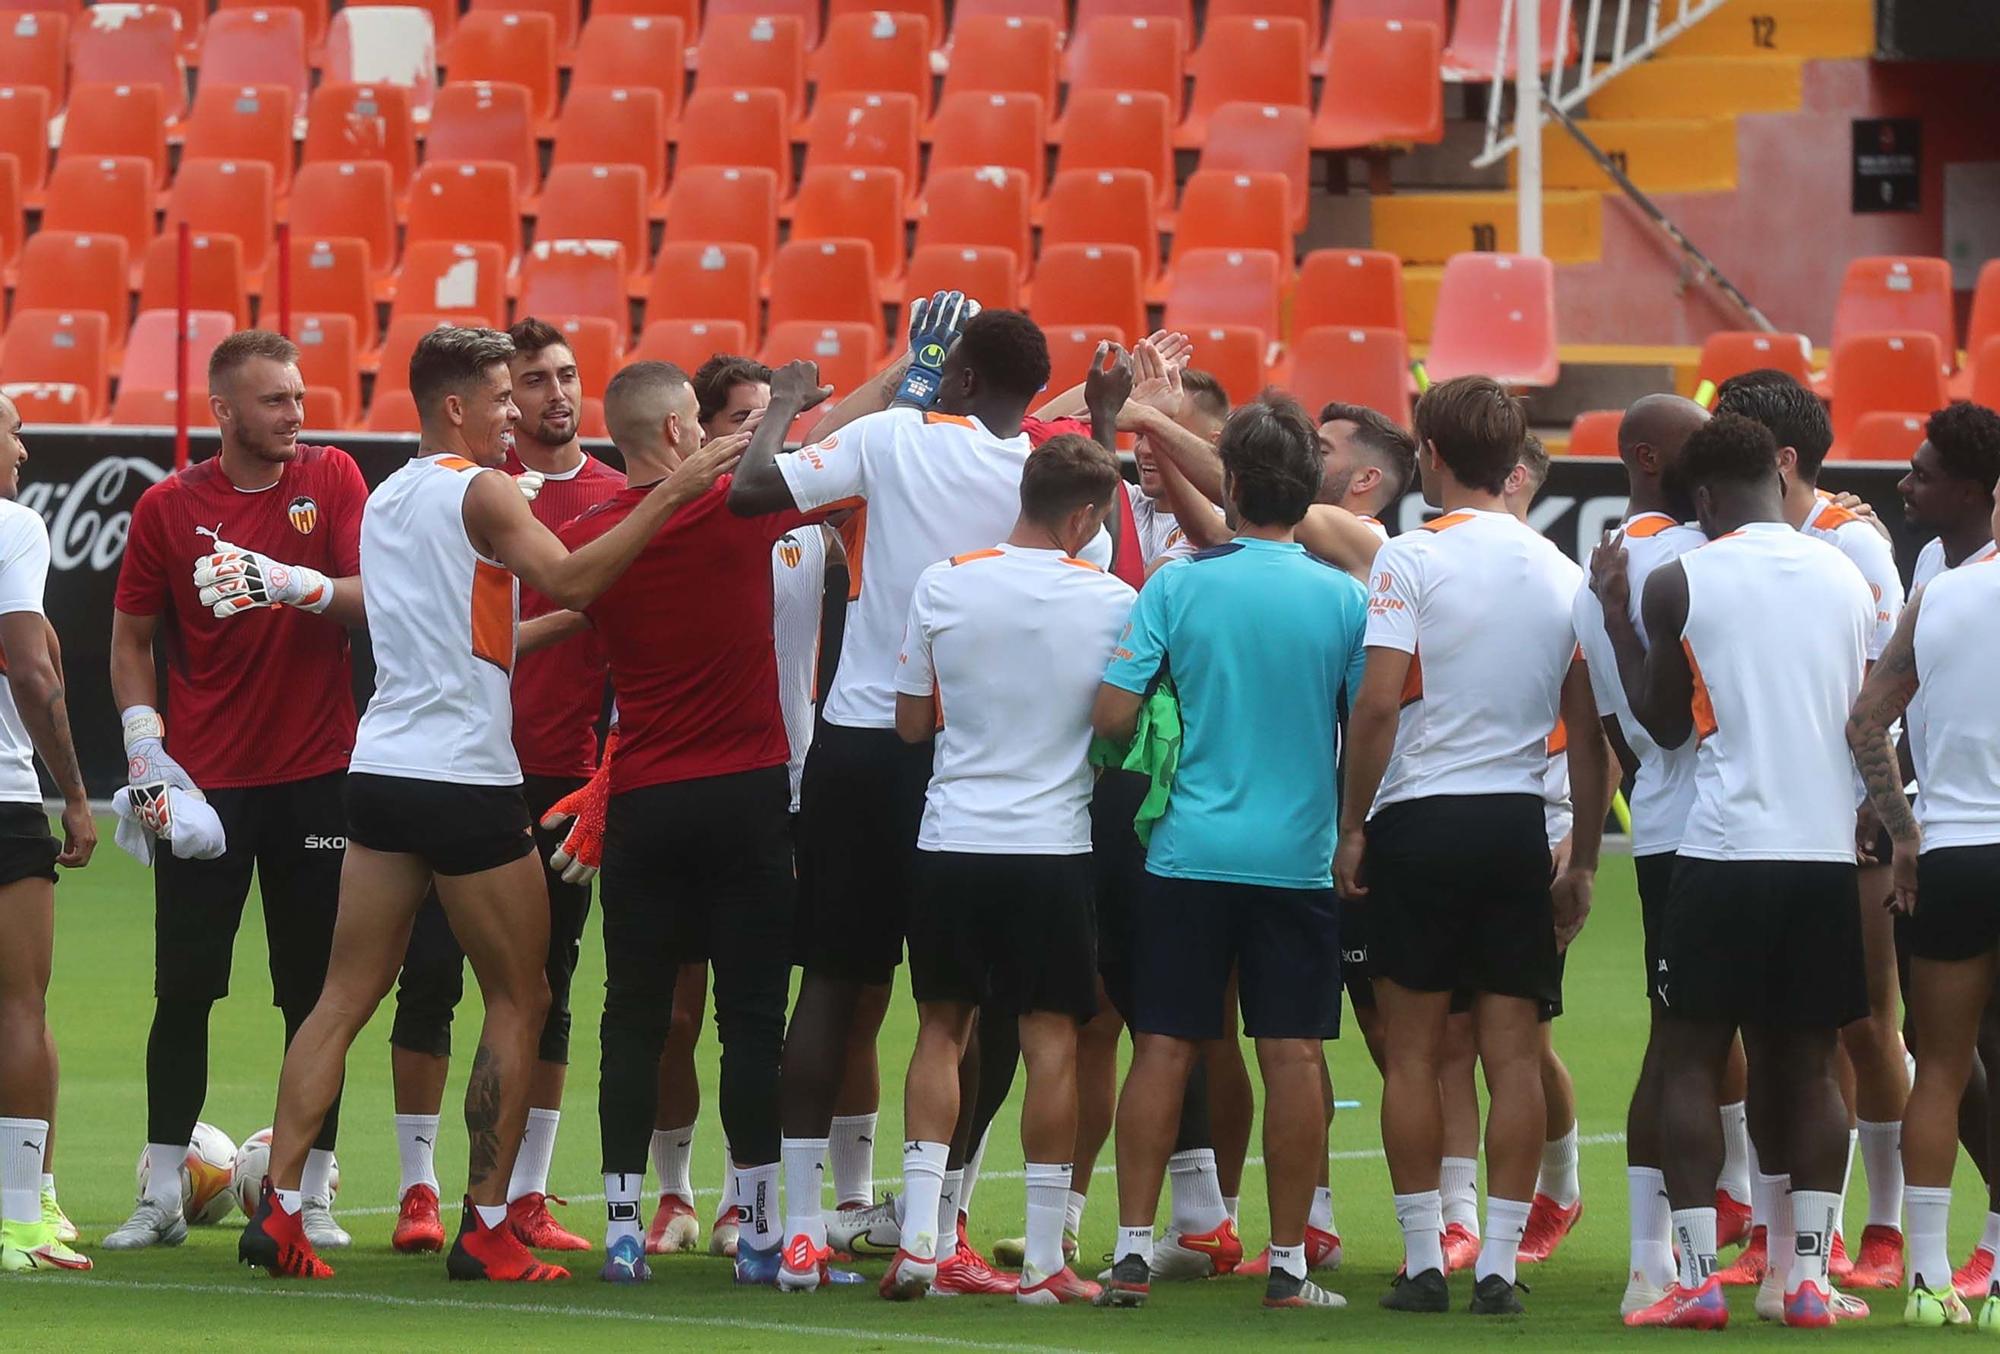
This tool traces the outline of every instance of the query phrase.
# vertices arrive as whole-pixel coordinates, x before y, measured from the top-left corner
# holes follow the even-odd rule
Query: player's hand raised
[[[1607,530],[1602,541],[1593,549],[1589,563],[1589,585],[1606,613],[1629,614],[1631,595],[1627,552],[1624,546],[1624,534],[1622,530]]]
[[[1102,340],[1098,345],[1084,384],[1085,402],[1094,420],[1100,417],[1115,421],[1133,394],[1136,374],[1132,355],[1119,343]]]
[[[771,403],[776,404],[796,405],[796,412],[802,412],[816,406],[832,394],[833,387],[820,384],[817,364],[807,359],[796,359],[774,370],[770,386]]]
[[[1154,347],[1168,367],[1178,371],[1190,366],[1194,352],[1194,343],[1187,333],[1162,329],[1151,334],[1143,342]]]

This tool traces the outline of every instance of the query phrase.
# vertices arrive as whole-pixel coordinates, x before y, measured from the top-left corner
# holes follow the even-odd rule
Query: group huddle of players
[[[1735,377],[1713,404],[1649,395],[1621,423],[1630,513],[1581,570],[1525,522],[1549,464],[1516,396],[1480,377],[1427,389],[1409,432],[1375,410],[1332,404],[1315,420],[1275,391],[1233,407],[1178,333],[1102,349],[1082,387],[1050,396],[1047,344],[1029,319],[944,292],[913,305],[908,354],[830,410],[812,363],[630,364],[603,394],[622,475],[582,450],[576,358],[548,324],[433,332],[410,359],[422,443],[373,493],[344,452],[298,444],[304,390],[287,340],[248,330],[217,347],[208,376],[222,452],[149,488],[135,508],[117,592],[111,672],[130,764],[118,840],[155,870],[156,1009],[147,1047],[147,1180],[111,1251],[183,1241],[181,1166],[205,1096],[208,1023],[255,874],[287,1045],[265,1181],[238,1255],[280,1277],[331,1278],[333,1148],[349,1047],[390,989],[402,1252],[446,1249],[433,1149],[466,959],[485,1003],[464,1106],[470,1162],[450,1277],[537,1281],[568,1276],[535,1251],[591,1251],[548,1207],[579,943],[595,878],[607,962],[598,1097],[606,1213],[603,1280],[645,1282],[652,1256],[704,1245],[689,1166],[700,1097],[693,1056],[712,980],[728,1173],[706,1243],[744,1282],[797,1291],[864,1280],[835,1263],[885,1253],[881,1295],[1010,1294],[1023,1304],[1142,1305],[1156,1280],[1259,1273],[1266,1307],[1343,1307],[1313,1276],[1341,1263],[1325,1149],[1343,987],[1382,1077],[1382,1133],[1406,1255],[1382,1306],[1441,1313],[1468,1267],[1473,1314],[1521,1313],[1520,1262],[1547,1259],[1581,1215],[1574,1095],[1551,1038],[1567,948],[1584,929],[1612,796],[1627,776],[1652,1023],[1627,1126],[1631,1245],[1626,1324],[1719,1328],[1725,1282],[1759,1283],[1758,1315],[1810,1327],[1868,1314],[1849,1290],[1910,1284],[1910,1321],[1965,1323],[2000,1250],[2000,1210],[1956,1272],[1944,1244],[1958,1139],[1998,1187],[1981,1022],[2000,950],[2000,707],[1991,694],[1993,543],[2000,415],[1969,404],[1938,411],[1901,487],[1912,522],[1937,534],[1905,590],[1873,511],[1815,489],[1831,433],[1813,394],[1776,372]],[[57,1071],[44,1016],[56,867],[83,865],[95,843],[42,600],[47,531],[18,503],[19,417],[0,403],[0,896],[25,941],[0,957],[0,1265],[87,1269],[48,1172]],[[1021,1067],[1027,1225],[988,1262],[965,1231],[987,1134]],[[901,1190],[873,1199],[878,1033],[905,949],[920,1025],[906,1075]],[[1249,1260],[1235,1224],[1252,1104],[1239,1028],[1263,1079],[1270,1245]],[[1115,1125],[1118,1232],[1111,1266],[1093,1281],[1071,1269],[1092,1174]],[[1870,1222],[1850,1260],[1839,1222],[1856,1142],[1866,1167]],[[375,688],[357,721],[349,676],[351,631],[368,632]],[[67,800],[59,847],[41,810],[36,751]],[[1393,537],[1381,523],[1414,487],[1438,514]],[[1485,1225],[1474,1193],[1481,1130],[1475,1074],[1487,1081]],[[1120,476],[1118,436],[1133,435],[1139,482]]]

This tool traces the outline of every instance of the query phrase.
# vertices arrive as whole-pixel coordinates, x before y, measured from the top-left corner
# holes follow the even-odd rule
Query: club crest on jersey
[[[307,496],[301,496],[294,499],[288,507],[288,519],[296,531],[303,535],[310,535],[317,526],[318,506],[315,500]]]
[[[780,540],[778,547],[779,556],[788,569],[796,569],[801,564],[803,553],[802,547],[795,538],[788,534]]]

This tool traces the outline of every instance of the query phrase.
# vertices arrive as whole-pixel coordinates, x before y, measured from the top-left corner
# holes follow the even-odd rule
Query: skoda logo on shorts
[[[307,496],[299,496],[291,502],[287,510],[289,521],[296,531],[303,535],[309,535],[316,529],[318,508],[315,500]]]
[[[944,349],[938,344],[934,342],[925,345],[919,354],[918,360],[921,365],[936,368],[941,366],[945,356]]]

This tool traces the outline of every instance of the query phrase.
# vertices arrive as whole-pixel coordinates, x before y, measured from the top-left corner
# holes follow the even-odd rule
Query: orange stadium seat
[[[1026,93],[1041,97],[1045,107],[1052,109],[1056,101],[1059,63],[1058,52],[1059,23],[1046,18],[989,14],[955,17],[954,32],[965,44],[945,75],[941,98],[968,92]]]
[[[968,21],[979,17],[1020,17],[1044,20],[1050,24],[1059,42],[1064,39],[1068,25],[1067,0],[958,0],[952,7],[951,29],[946,38],[945,50],[948,54],[956,47]],[[980,50],[975,42],[974,51]]]
[[[169,195],[163,232],[171,235],[179,222],[186,221],[194,231],[233,233],[241,239],[247,284],[253,293],[260,293],[273,232],[275,216],[271,166],[255,160],[183,160]]]
[[[1195,345],[1199,368],[1216,377],[1232,400],[1239,403],[1260,393],[1269,382],[1269,370],[1266,360],[1270,343],[1267,333],[1261,327],[1248,325],[1221,325],[1217,326],[1198,326],[1189,331]]]
[[[576,43],[580,21],[580,0],[470,0],[469,13],[474,14],[486,11],[519,12],[532,12],[544,14],[550,17],[555,26],[555,39],[559,53],[570,53]]]
[[[1059,245],[1045,249],[1037,263],[1036,285],[1030,301],[1030,312],[1043,328],[1100,326],[1115,329],[1122,343],[1132,344],[1147,334],[1144,278],[1137,249],[1126,245]]]
[[[1295,19],[1227,18],[1210,20],[1202,44],[1193,61],[1194,89],[1188,112],[1177,133],[1177,145],[1198,148],[1205,142],[1208,120],[1218,108],[1233,102],[1253,102],[1310,108],[1309,58],[1311,50],[1304,24]]]
[[[881,12],[881,6],[887,2],[890,12],[904,14],[924,19],[932,40],[941,40],[945,32],[945,11],[944,0],[827,0],[827,23],[848,15]]]
[[[637,166],[618,164],[572,164],[559,167],[551,173],[537,224],[537,240],[608,240],[621,245],[630,271],[626,283],[632,296],[643,293],[650,260],[646,188],[643,173]]]
[[[1025,274],[1031,258],[1030,200],[1027,176],[1018,170],[990,166],[932,170],[924,192],[924,206],[917,230],[916,245],[996,246],[1013,250]]]
[[[1033,94],[990,92],[962,92],[943,96],[932,130],[933,143],[929,169],[934,177],[940,170],[991,165],[1017,170],[1026,175],[1031,202],[1040,199],[1043,192],[1046,161],[1046,105],[1043,99]]]
[[[209,0],[159,0],[158,7],[171,11],[178,20],[181,52],[191,65],[196,63],[210,9]]]
[[[438,328],[473,322],[472,318],[438,313],[412,313],[396,317],[392,320],[379,357],[379,365],[373,397],[378,403],[386,391],[408,392],[409,388],[409,362],[417,342],[426,334]]]
[[[1969,396],[1972,401],[1993,408],[2000,408],[2000,332],[1986,337],[1972,354],[1970,363]]]
[[[664,236],[665,242],[742,242],[755,248],[761,273],[768,265],[777,248],[778,177],[769,167],[710,166],[678,167],[669,193]]]
[[[167,178],[166,91],[151,85],[103,85],[79,83],[65,117],[62,142],[57,154],[58,163],[68,160],[95,160],[110,157],[131,157],[145,160],[149,167],[149,183],[154,190],[164,188]]]
[[[51,110],[61,107],[66,97],[68,83],[70,22],[67,16],[53,12],[16,12],[0,16],[0,86],[41,88],[48,93]]]
[[[854,323],[870,325],[877,334],[876,349],[881,347],[883,312],[872,247],[860,239],[793,241],[780,248],[770,266],[769,328],[797,320],[821,324]]]
[[[1484,374],[1510,386],[1545,387],[1554,384],[1559,370],[1556,342],[1553,264],[1545,258],[1499,253],[1463,253],[1447,260],[1438,293],[1428,371],[1434,381],[1469,374]]]
[[[1085,91],[1154,92],[1166,97],[1171,121],[1178,125],[1184,108],[1186,33],[1181,24],[1169,19],[1108,17],[1085,22],[1081,14],[1066,54],[1070,113],[1077,111],[1076,98]],[[1066,114],[1057,130],[1057,138],[1066,140],[1078,123]]]
[[[108,421],[114,426],[174,427],[177,423],[178,394],[174,389],[158,389],[133,385],[121,378],[119,389],[113,400]],[[190,428],[211,428],[216,426],[216,419],[206,391],[204,378],[198,393],[191,386],[187,409],[187,423]]]
[[[1120,244],[1132,246],[1139,253],[1144,281],[1149,289],[1158,281],[1160,266],[1159,236],[1155,222],[1152,175],[1135,169],[1082,170],[1060,172],[1050,190],[1044,213],[1041,241],[1043,249],[1066,244]]]
[[[1443,28],[1448,20],[1446,0],[1333,0],[1332,22],[1366,19],[1400,19],[1416,22],[1429,22]]]
[[[1312,251],[1302,261],[1296,289],[1292,327],[1296,335],[1324,326],[1382,328],[1405,331],[1405,319],[1401,260],[1395,254],[1373,250],[1327,249]]]
[[[1288,186],[1288,230],[1292,233],[1305,231],[1311,192],[1312,151],[1310,144],[1310,114],[1307,109],[1282,105],[1241,103],[1224,105],[1211,116],[1207,141],[1202,150],[1198,167],[1201,172],[1272,173],[1283,175]]]
[[[409,109],[425,112],[435,103],[438,73],[437,43],[450,28],[437,29],[428,10],[418,7],[349,3],[333,15],[320,67],[322,84],[393,87],[401,91]]]
[[[807,51],[802,23],[796,17],[728,14],[708,17],[697,52],[696,91],[773,88],[784,94],[787,117],[796,123],[804,119]]]
[[[396,222],[390,168],[387,162],[366,160],[310,163],[299,170],[290,202],[291,235],[295,242],[326,238],[352,237],[366,245],[365,277],[379,279],[392,271],[396,263]]]
[[[958,290],[976,298],[988,309],[1018,309],[1020,291],[1018,262],[1009,250],[991,247],[932,245],[913,252],[903,282],[904,306],[899,310],[893,333],[907,333],[908,302],[918,297],[928,297],[941,290]]]
[[[920,112],[928,116],[931,104],[931,25],[927,20],[912,14],[873,12],[843,14],[831,19],[813,65],[819,94],[848,91],[909,93],[917,98]]]
[[[308,384],[304,392],[303,409],[304,427],[309,430],[337,431],[347,428],[346,408],[351,407],[340,391],[332,388]]]
[[[229,313],[236,328],[249,327],[249,309],[241,242],[232,234],[190,233],[189,246],[190,264],[186,302],[192,311]],[[158,237],[149,244],[142,259],[138,306],[140,312],[175,309],[179,304],[179,242],[177,233]]]
[[[1956,340],[1951,267],[1943,258],[1877,256],[1852,259],[1845,268],[1833,320],[1831,346],[1837,350],[1846,339],[1866,333],[1928,333],[1936,336],[1948,370],[1954,363]]]
[[[12,155],[16,161],[22,203],[31,208],[40,209],[50,164],[49,136],[50,98],[47,90],[33,86],[0,87],[0,155]]]
[[[1382,145],[1435,144],[1444,136],[1442,85],[1438,77],[1442,38],[1438,25],[1393,19],[1338,20],[1331,26],[1325,51],[1326,79],[1310,131],[1315,149],[1348,150]]]
[[[353,237],[307,238],[295,233],[291,236],[291,306],[295,314],[339,315],[351,321],[350,336],[357,346],[373,346],[376,334],[375,286],[370,267],[370,250],[365,241]]]
[[[305,102],[310,88],[305,18],[299,10],[288,8],[224,9],[211,16],[202,40],[199,67],[202,80],[230,85],[268,84],[289,87],[299,105]]]
[[[186,130],[182,153],[184,158],[255,159],[272,166],[275,190],[282,196],[289,192],[293,177],[294,143],[294,99],[290,90],[281,86],[230,86],[205,82],[198,88]]]
[[[130,292],[130,255],[122,237],[45,228],[28,237],[21,250],[19,281],[12,300],[16,314],[30,310],[94,311],[106,317],[105,342],[109,350],[123,346],[126,337]]]
[[[371,402],[363,426],[366,432],[390,434],[415,434],[421,432],[421,422],[413,397],[406,388],[387,390],[378,388]]]
[[[646,87],[606,87],[573,88],[559,121],[551,159],[551,171],[565,167],[628,165],[640,169],[646,204],[656,214],[663,211],[666,180],[667,119],[659,91]],[[545,189],[543,210],[547,209],[549,189]]]
[[[821,38],[822,0],[708,0],[703,24],[722,16],[752,16],[763,15],[792,17],[800,20],[807,51],[818,48]],[[701,30],[698,25],[689,29],[691,36]]]
[[[293,316],[291,337],[300,351],[299,368],[308,387],[326,387],[337,393],[345,410],[360,411],[360,336],[352,316],[345,314],[298,314]],[[372,317],[367,329],[373,331]]]
[[[248,8],[271,8],[286,7],[298,10],[304,22],[308,47],[315,50],[323,43],[329,26],[329,6],[326,0],[218,0],[217,8],[221,10]]]
[[[680,367],[691,374],[710,357],[718,353],[745,354],[752,350],[748,329],[739,321],[652,320],[648,323],[637,346],[628,353],[628,361],[664,361]]]
[[[1517,47],[1510,27],[1503,51],[1500,39],[1503,12],[1514,8],[1514,0],[1458,0],[1447,45],[1441,58],[1445,78],[1480,83],[1491,81],[1496,75],[1496,57],[1500,79],[1514,78]],[[1539,12],[1539,67],[1545,72],[1552,68],[1560,45],[1566,62],[1574,60],[1578,49],[1573,10],[1568,32],[1560,30],[1560,15],[1565,8],[1564,0],[1541,0]]]
[[[905,267],[904,181],[899,170],[878,168],[830,167],[806,170],[793,203],[790,240],[853,238],[866,240],[873,250],[879,281],[890,291]]]
[[[1931,411],[1948,403],[1943,347],[1933,333],[1912,332],[1901,334],[1864,333],[1847,339],[1834,349],[1831,371],[1833,390],[1830,413],[1837,452],[1851,438],[1862,415],[1880,411]]]
[[[1829,454],[1830,458],[1872,461],[1907,463],[1924,440],[1929,412],[1874,411],[1860,415],[1843,444],[1838,442]]]
[[[431,17],[436,38],[441,41],[451,36],[455,30],[462,8],[460,0],[414,0],[414,7],[424,10]],[[384,6],[411,7],[413,0],[344,0],[343,10],[359,9]],[[336,11],[330,21],[329,31],[338,24],[340,11]]]
[[[1623,419],[1623,410],[1593,410],[1580,413],[1575,417],[1570,428],[1568,454],[1572,456],[1603,458],[1618,456],[1618,431]]]
[[[1294,19],[1305,25],[1310,47],[1316,49],[1321,43],[1321,20],[1324,6],[1316,0],[1208,0],[1204,20],[1210,24],[1224,18],[1275,18]]]
[[[14,404],[24,424],[76,425],[88,422],[90,415],[89,394],[83,387],[67,383],[18,382],[0,385],[0,394],[5,394]]]
[[[165,90],[169,117],[178,118],[186,109],[187,87],[186,68],[181,56],[179,19],[171,9],[107,5],[94,7],[79,19],[71,48],[69,80],[76,84],[154,84]],[[14,26],[19,33],[20,20]]]
[[[1275,342],[1280,335],[1279,319],[1284,283],[1290,269],[1278,256],[1266,250],[1208,248],[1178,251],[1166,280],[1165,324],[1170,329],[1190,331],[1197,327],[1244,326],[1261,330],[1267,342]]]
[[[484,9],[470,11],[464,16],[442,54],[449,83],[481,81],[518,83],[529,90],[535,115],[545,125],[552,122],[557,110],[557,40],[554,19],[547,14]]]
[[[783,93],[775,89],[701,91],[689,98],[683,112],[674,172],[677,179],[696,166],[758,167],[770,170],[781,195],[789,195],[791,183],[791,139]]]
[[[1075,34],[1091,23],[1105,18],[1163,20],[1178,24],[1177,36],[1184,52],[1192,46],[1196,29],[1192,0],[1077,0],[1076,10],[1071,26],[1071,33]]]
[[[586,438],[609,438],[609,432],[605,419],[602,398],[585,396],[581,402],[577,423],[579,435]]]
[[[132,325],[120,371],[120,387],[170,391],[176,387],[177,313],[174,309],[142,310]],[[234,316],[225,311],[192,310],[187,317],[190,387],[203,386],[209,355],[218,344],[238,327]]]
[[[50,177],[41,224],[41,230],[76,231],[116,235],[126,242],[128,257],[137,260],[154,234],[152,167],[148,161],[130,156],[83,160],[75,159],[58,163]]]
[[[1081,384],[1086,378],[1099,344],[1103,342],[1124,342],[1125,332],[1118,327],[1102,325],[1045,325],[1044,330],[1051,361],[1051,373],[1046,390],[1059,393]]]
[[[1976,277],[1966,331],[1966,350],[1976,355],[1991,335],[2000,334],[2000,258],[1993,258],[1983,263]],[[24,169],[24,186],[29,182]]]
[[[16,267],[23,239],[23,195],[20,185],[20,171],[18,163],[12,156],[0,155],[0,268],[11,273]]]
[[[388,167],[392,194],[399,198],[406,194],[416,163],[415,128],[407,91],[397,85],[325,84],[315,89],[311,98],[301,160],[302,166],[345,161],[379,161]]]
[[[509,262],[519,256],[521,244],[520,212],[515,173],[511,166],[497,163],[428,163],[420,169],[412,182],[405,247],[422,241],[489,242],[498,245]]]
[[[23,382],[72,384],[86,394],[90,419],[105,407],[108,383],[108,320],[101,312],[46,309],[16,310],[9,323],[4,346],[0,346],[0,384]]]
[[[1172,124],[1167,99],[1156,92],[1091,90],[1071,94],[1066,117],[1068,128],[1062,138],[1057,164],[1057,174],[1082,169],[1136,169],[1151,175],[1156,209],[1165,212],[1172,208],[1176,185]]]
[[[1292,369],[1289,385],[1296,397],[1314,416],[1325,403],[1335,400],[1376,409],[1407,427],[1411,414],[1407,342],[1400,328],[1322,326],[1300,332],[1291,349]],[[1205,363],[1206,353],[1198,348],[1197,359]]]
[[[451,83],[440,91],[425,135],[424,156],[426,165],[478,161],[494,162],[513,166],[517,186],[524,196],[533,197],[540,183],[540,163],[529,91],[519,84],[482,82]]]
[[[909,94],[848,92],[822,95],[816,99],[808,124],[805,163],[808,169],[832,166],[885,167],[901,171],[909,198],[905,207],[913,207],[920,176],[919,118],[916,99]]]
[[[583,29],[570,75],[569,106],[573,107],[580,91],[594,89],[652,89],[660,95],[664,123],[670,128],[679,120],[685,91],[688,31],[679,19],[669,16],[606,13],[594,6],[592,18]]]
[[[603,14],[635,15],[674,19],[681,23],[685,31],[691,34],[699,31],[703,8],[701,0],[595,0],[589,7],[592,15]]]
[[[525,254],[521,271],[520,312],[524,314],[598,316],[622,327],[629,327],[629,305],[626,297],[628,262],[623,246],[610,241],[557,239],[536,242]]]
[[[1267,250],[1282,259],[1289,274],[1294,256],[1294,236],[1290,226],[1289,184],[1283,174],[1260,172],[1234,172],[1202,169],[1190,177],[1185,187],[1174,240],[1175,259],[1185,251],[1211,248]]]
[[[654,266],[644,308],[649,330],[656,321],[728,321],[739,325],[747,335],[757,329],[761,271],[756,251],[747,244],[687,241],[663,245]]]
[[[1703,344],[1697,370],[1697,384],[1706,381],[1719,385],[1729,378],[1752,370],[1773,369],[1783,371],[1805,384],[1811,376],[1811,342],[1805,335],[1756,331],[1721,331],[1709,335]]]
[[[601,316],[582,316],[572,315],[553,320],[577,361],[582,389],[586,399],[601,400],[609,380],[622,363],[626,345],[627,330],[625,325]],[[544,318],[555,319],[549,312],[543,311]],[[536,313],[523,308],[522,315]]]
[[[411,242],[406,247],[391,313],[392,320],[411,314],[446,317],[485,324],[503,321],[506,314],[506,290],[509,262],[501,247],[494,243],[432,240]]]
[[[880,344],[879,327],[856,323],[826,324],[810,321],[795,321],[773,325],[759,354],[759,360],[774,368],[792,360],[805,359],[818,363],[820,383],[833,386],[836,400],[866,382],[877,370]]]

